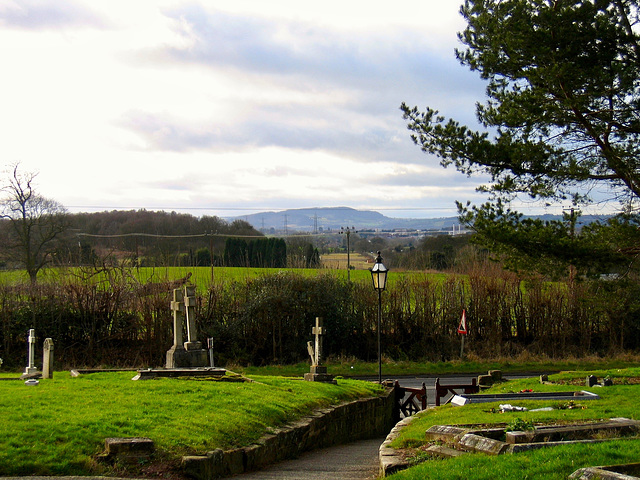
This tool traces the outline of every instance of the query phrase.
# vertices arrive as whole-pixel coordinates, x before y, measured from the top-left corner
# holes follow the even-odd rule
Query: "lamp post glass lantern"
[[[377,257],[374,265],[371,270],[373,285],[374,289],[379,291],[383,291],[386,287],[387,276],[388,270],[382,262],[382,258],[380,252],[377,252]]]
[[[374,289],[378,291],[378,308],[377,331],[378,355],[378,371],[379,383],[383,382],[382,381],[381,354],[381,317],[382,313],[381,304],[381,293],[386,287],[386,285],[388,270],[382,262],[381,254],[378,250],[375,263],[371,270],[373,285]]]

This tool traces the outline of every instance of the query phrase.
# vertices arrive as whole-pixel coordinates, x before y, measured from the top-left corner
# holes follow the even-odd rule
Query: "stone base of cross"
[[[333,376],[328,374],[326,366],[321,365],[322,355],[322,336],[326,333],[322,323],[322,318],[317,317],[315,326],[312,329],[312,333],[315,337],[315,349],[312,341],[308,342],[307,345],[308,352],[310,356],[312,365],[311,364],[310,373],[304,374],[304,379],[308,381],[315,381],[332,383],[337,384]]]

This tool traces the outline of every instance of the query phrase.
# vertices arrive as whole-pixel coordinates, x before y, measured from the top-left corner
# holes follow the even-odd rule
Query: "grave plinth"
[[[138,374],[131,379],[134,380],[142,380],[156,378],[192,377],[197,378],[218,378],[225,377],[227,369],[214,367],[199,367],[197,368],[184,368],[162,369],[156,369],[138,370]]]

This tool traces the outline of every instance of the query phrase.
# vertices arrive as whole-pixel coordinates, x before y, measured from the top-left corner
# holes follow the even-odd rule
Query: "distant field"
[[[347,279],[346,254],[332,254],[321,257],[325,268],[315,269],[287,268],[213,267],[152,267],[130,268],[113,268],[108,275],[124,277],[131,281],[143,284],[168,282],[186,278],[190,273],[189,282],[201,289],[207,289],[213,282],[218,284],[233,281],[243,282],[249,279],[286,272],[306,276],[329,275]],[[105,280],[107,273],[98,273],[87,268],[72,267],[70,268],[50,268],[42,271],[38,278],[41,283],[50,282],[54,283],[63,279],[73,282],[73,278],[89,283],[99,283]],[[397,271],[391,268],[389,278],[389,285],[392,286],[397,280],[409,278],[442,282],[450,274],[440,273],[429,273],[421,271]],[[350,264],[356,268],[349,274],[352,282],[371,282],[369,270],[373,264],[367,262],[367,257],[359,254],[352,254]],[[29,279],[25,271],[14,270],[10,271],[0,271],[0,286],[27,283]]]
[[[346,253],[337,253],[331,254],[321,255],[321,261],[324,268],[331,269],[341,269],[346,270],[348,257]],[[359,253],[354,253],[350,255],[350,262],[352,267],[357,270],[367,270],[373,266],[373,258]]]

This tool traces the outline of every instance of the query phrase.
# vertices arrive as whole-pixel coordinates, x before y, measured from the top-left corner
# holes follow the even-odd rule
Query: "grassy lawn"
[[[604,370],[589,372],[601,379],[606,376],[613,379],[614,385],[606,388],[585,388],[585,374],[580,372],[567,372],[549,376],[554,385],[542,385],[535,379],[526,379],[506,382],[493,387],[485,393],[517,392],[527,388],[538,392],[547,391],[587,390],[599,394],[602,400],[576,401],[578,408],[567,409],[567,402],[539,401],[520,401],[512,403],[530,409],[552,406],[557,408],[551,411],[498,413],[500,403],[471,404],[463,407],[445,406],[425,411],[420,417],[403,430],[394,443],[394,448],[406,448],[418,458],[427,459],[418,447],[425,443],[424,433],[430,426],[439,424],[494,423],[511,423],[517,420],[538,423],[574,423],[619,417],[640,420],[640,411],[638,399],[640,392],[640,368]],[[609,465],[638,462],[640,458],[640,438],[636,438],[591,444],[578,444],[555,447],[511,455],[489,456],[482,454],[471,454],[452,459],[430,459],[414,467],[389,477],[393,479],[472,479],[476,480],[485,479],[564,479],[578,468],[601,465]]]
[[[7,380],[0,382],[0,472],[4,475],[75,475],[120,473],[96,462],[93,457],[102,452],[106,437],[148,437],[154,440],[159,458],[172,465],[183,455],[201,453],[217,448],[227,448],[249,445],[271,429],[305,415],[317,408],[379,393],[379,387],[371,383],[340,379],[337,386],[279,377],[253,377],[253,383],[184,379],[162,379],[131,381],[133,372],[99,373],[72,378],[67,372],[57,372],[52,380],[41,380],[38,386],[27,386],[21,381]],[[5,378],[14,375],[2,374]]]
[[[500,370],[504,373],[542,372],[575,371],[587,371],[607,369],[617,369],[631,367],[640,364],[640,357],[634,356],[624,356],[603,359],[598,357],[578,359],[554,360],[546,358],[507,358],[490,360],[464,361],[457,360],[446,362],[423,362],[383,360],[382,369],[382,378],[395,378],[405,375],[431,375],[468,374],[474,375],[485,373],[489,370]],[[349,376],[378,376],[378,363],[366,362],[353,358],[333,358],[326,362],[330,373],[334,375]],[[303,362],[293,365],[243,366],[228,366],[231,370],[250,375],[300,376],[309,371],[309,362]]]

